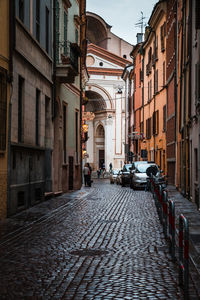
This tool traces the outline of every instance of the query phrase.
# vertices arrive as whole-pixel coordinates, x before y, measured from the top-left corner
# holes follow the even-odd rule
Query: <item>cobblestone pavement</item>
[[[82,188],[81,192],[73,194],[76,196],[63,195],[55,200],[55,206],[44,215],[39,215],[37,221],[29,224],[22,221],[23,225],[18,224],[19,230],[15,228],[15,234],[6,231],[6,225],[4,225],[0,242],[0,299],[99,299],[174,299],[183,299],[182,295],[177,283],[177,268],[171,260],[151,194],[140,190],[136,191],[116,185],[110,185],[108,181],[94,181],[92,188]],[[12,228],[10,220],[7,228]],[[48,200],[43,206],[48,206]]]

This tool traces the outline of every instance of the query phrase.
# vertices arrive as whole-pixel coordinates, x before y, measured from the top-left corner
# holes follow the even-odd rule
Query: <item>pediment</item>
[[[131,63],[131,61],[129,61],[119,56],[108,51],[93,44],[89,44],[88,48],[87,53],[86,63],[87,67],[101,68],[119,69],[124,69],[126,65]]]

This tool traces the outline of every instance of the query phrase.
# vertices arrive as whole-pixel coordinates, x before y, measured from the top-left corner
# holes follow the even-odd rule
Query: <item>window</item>
[[[40,43],[40,0],[36,0],[36,38]]]
[[[149,139],[151,138],[151,118],[148,118],[146,121],[146,138]]]
[[[166,129],[166,106],[167,105],[163,106],[163,130],[165,133]]]
[[[143,71],[144,70],[140,69],[140,85],[141,83],[142,81],[143,83]]]
[[[49,53],[49,10],[47,6],[46,9],[46,52]]]
[[[159,133],[159,112],[157,109],[157,111],[153,113],[153,133],[154,135]]]
[[[5,151],[6,149],[6,135],[7,117],[7,92],[6,75],[6,71],[3,72],[2,73],[0,69],[0,150]]]
[[[155,72],[155,89],[154,93],[156,94],[158,91],[158,68]]]
[[[24,21],[24,0],[19,0],[19,18],[23,23]]]
[[[24,92],[24,79],[20,76],[19,75],[18,82],[18,142],[23,142],[23,108]]]
[[[143,134],[144,132],[144,123],[142,122],[140,122],[140,134]]]
[[[78,148],[78,139],[79,135],[78,126],[78,120],[79,122],[78,117],[78,112],[75,112],[75,125],[76,139],[75,144],[76,142],[76,161],[78,164],[78,151],[79,153]]]
[[[51,111],[50,98],[46,96],[45,97],[45,147],[49,147],[50,146],[49,143],[51,127]]]
[[[35,114],[36,112],[35,119],[35,129],[36,145],[39,145],[39,120],[40,122],[39,117],[39,108],[40,96],[40,92],[37,88],[36,91],[36,109]]]
[[[200,104],[200,63],[196,63],[198,64],[195,64],[195,98],[196,106],[199,102]]]
[[[67,15],[65,11],[64,14],[64,54],[67,55]]]
[[[63,148],[64,162],[66,165],[67,159],[66,145],[66,141],[67,127],[66,121],[67,117],[67,114],[66,116],[67,112],[66,105],[64,105],[63,108]]]
[[[165,85],[165,62],[163,62],[163,88]]]
[[[75,29],[75,40],[78,45],[79,43],[79,34],[78,29]]]
[[[200,29],[200,1],[198,0],[196,0],[196,4],[195,15],[195,26],[196,30]]]
[[[164,38],[166,35],[166,22],[164,22],[164,23],[160,28],[160,33],[161,47],[161,51],[164,52],[165,50]]]
[[[102,138],[104,137],[104,129],[102,125],[99,125],[96,132],[96,136]]]

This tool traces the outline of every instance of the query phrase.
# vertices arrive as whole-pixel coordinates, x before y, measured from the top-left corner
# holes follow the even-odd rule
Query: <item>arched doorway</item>
[[[102,124],[99,124],[96,130],[95,141],[95,145],[97,157],[97,167],[99,168],[103,168],[103,163],[105,166],[105,132],[103,127]]]

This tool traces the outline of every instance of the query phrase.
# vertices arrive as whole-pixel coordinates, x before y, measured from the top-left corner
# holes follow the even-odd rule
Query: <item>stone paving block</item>
[[[182,299],[182,292],[177,284],[177,267],[170,259],[167,242],[164,237],[151,194],[143,191],[134,191],[127,187],[123,188],[116,185],[110,185],[107,180],[95,181],[91,189],[83,188],[79,193],[63,195],[52,201],[44,203],[39,207],[33,209],[39,216],[38,221],[34,219],[34,212],[32,212],[33,222],[25,222],[17,228],[15,223],[16,236],[12,234],[10,240],[5,234],[0,244],[0,299],[11,294],[22,299],[28,295],[42,295],[42,299],[96,299],[178,299]],[[11,222],[8,228],[13,228]]]

